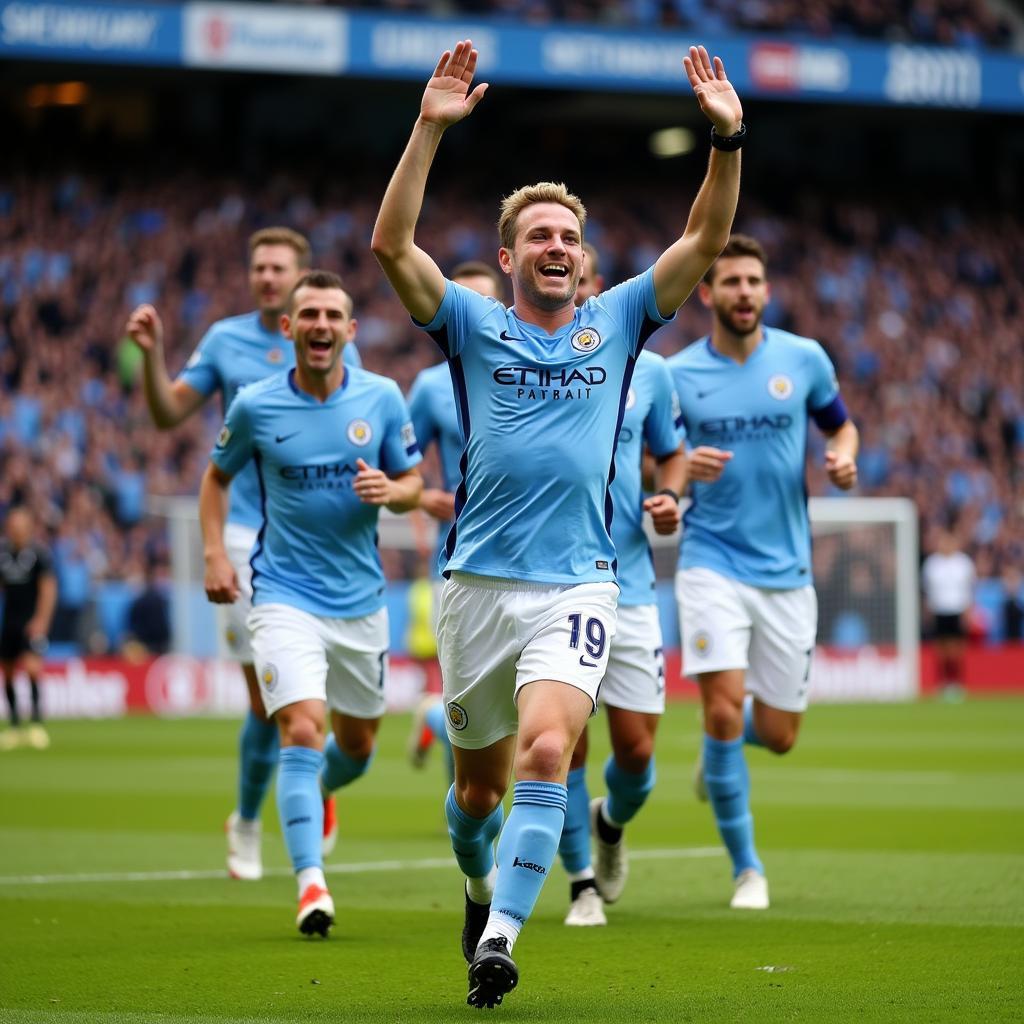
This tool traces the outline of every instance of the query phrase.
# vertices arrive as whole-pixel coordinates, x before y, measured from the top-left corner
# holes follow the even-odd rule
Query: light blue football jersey
[[[705,567],[754,586],[781,590],[799,587],[812,583],[811,548],[805,477],[805,457],[808,418],[813,417],[827,432],[840,427],[847,417],[832,364],[819,342],[766,326],[762,342],[742,366],[716,351],[707,336],[668,359],[682,409],[689,445],[715,447],[733,452],[718,482],[691,484],[692,504],[685,515],[679,567]]]
[[[207,397],[220,390],[223,412],[230,408],[238,389],[295,365],[294,344],[277,331],[272,332],[265,329],[257,311],[220,320],[210,326],[178,378],[199,393]],[[262,522],[259,489],[254,466],[247,466],[233,482],[228,521],[256,529]],[[361,366],[361,361],[355,345],[347,344],[342,352],[345,365]]]
[[[460,427],[466,440],[456,498],[456,521],[445,544],[444,570],[557,584],[615,581],[615,553],[610,534],[612,514],[610,487],[615,449],[636,358],[649,335],[665,322],[656,305],[651,269],[589,300],[575,310],[573,320],[554,334],[520,320],[511,309],[450,281],[434,319],[425,326],[449,361]]]
[[[451,374],[447,363],[425,368],[417,375],[409,395],[410,414],[420,449],[425,453],[431,443],[437,443],[444,490],[455,494],[461,478],[459,466],[464,447],[463,437],[459,426]],[[434,562],[435,572],[438,568],[452,521],[438,522],[438,541]]]
[[[617,556],[617,577],[620,588],[619,605],[635,606],[655,603],[655,576],[651,550],[643,526],[642,456],[645,444],[656,458],[670,455],[677,450],[685,435],[678,399],[666,361],[655,353],[643,352],[639,356],[627,395],[624,418],[619,433],[615,464],[615,475],[611,490],[614,511],[611,533]]]
[[[210,459],[225,472],[235,477],[250,462],[255,464],[264,513],[252,557],[254,604],[283,603],[326,618],[354,618],[370,614],[385,605],[385,580],[378,553],[376,531],[379,508],[363,503],[352,490],[358,457],[390,474],[406,471],[422,460],[404,399],[394,381],[358,368],[347,368],[344,385],[323,403],[295,387],[293,369],[239,390]]]

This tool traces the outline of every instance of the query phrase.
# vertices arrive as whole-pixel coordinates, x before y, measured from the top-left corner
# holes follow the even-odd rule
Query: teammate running
[[[809,418],[828,436],[825,464],[831,482],[844,490],[855,486],[858,433],[845,408],[831,362],[818,342],[761,325],[769,291],[764,250],[755,239],[735,234],[706,275],[698,295],[714,315],[711,333],[669,359],[692,450],[688,461],[693,501],[686,514],[676,587],[685,674],[697,678],[702,696],[705,734],[696,780],[698,795],[710,801],[720,833],[732,859],[734,884],[731,906],[737,909],[768,909],[769,894],[763,866],[755,848],[744,743],[763,746],[781,755],[793,747],[805,708],[817,620],[805,486],[805,447]]]
[[[334,907],[324,876],[321,844],[324,796],[364,775],[372,754],[379,720],[385,709],[388,632],[384,577],[377,548],[376,527],[381,505],[399,513],[415,507],[423,484],[415,465],[421,460],[403,397],[394,381],[342,364],[342,350],[356,332],[351,300],[335,274],[312,270],[299,279],[282,320],[283,332],[295,342],[296,367],[239,391],[229,410],[200,489],[200,517],[204,540],[207,596],[216,603],[234,603],[242,590],[224,540],[229,488],[242,467],[254,463],[264,501],[264,516],[253,558],[253,607],[248,620],[263,702],[281,736],[277,793],[282,832],[298,880],[300,932],[326,935],[334,920]],[[332,732],[324,748],[328,708]]]

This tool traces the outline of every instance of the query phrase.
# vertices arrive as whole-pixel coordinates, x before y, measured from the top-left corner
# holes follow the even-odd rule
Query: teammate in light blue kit
[[[686,514],[676,590],[680,613],[685,673],[698,679],[703,703],[705,736],[696,782],[699,797],[710,800],[720,833],[732,859],[735,888],[730,906],[737,909],[767,909],[770,899],[763,866],[755,850],[744,742],[764,746],[780,754],[793,747],[807,700],[807,688],[816,632],[817,608],[811,573],[811,548],[805,485],[805,450],[809,418],[827,435],[826,468],[833,485],[847,490],[856,484],[858,433],[843,404],[832,364],[818,342],[762,325],[762,314],[769,295],[764,250],[755,239],[736,234],[700,285],[700,299],[714,314],[712,333],[669,359],[692,447],[689,462],[693,501]]]
[[[607,923],[603,903],[618,900],[628,871],[622,827],[638,813],[654,786],[654,735],[665,701],[661,629],[654,594],[655,581],[651,551],[643,527],[643,512],[649,512],[657,533],[669,535],[680,525],[679,496],[685,484],[686,457],[681,449],[681,414],[668,367],[661,357],[646,351],[639,356],[629,391],[615,458],[615,476],[611,489],[613,505],[612,538],[616,548],[619,594],[617,624],[600,696],[607,713],[613,750],[604,767],[609,798],[590,800],[586,784],[587,728],[582,731],[569,764],[565,821],[558,851],[570,880],[570,907],[564,923],[571,926],[599,926]],[[585,263],[575,297],[577,306],[602,292],[604,284],[595,247],[584,242]],[[642,477],[645,444],[656,461],[653,486],[660,493],[644,499]],[[591,832],[598,851],[597,876],[591,861]]]
[[[156,426],[168,430],[192,416],[214,392],[219,391],[225,413],[239,388],[295,365],[293,345],[280,331],[280,318],[288,296],[310,259],[309,242],[300,234],[284,226],[258,230],[249,239],[249,287],[257,306],[255,311],[213,323],[179,376],[173,382],[168,375],[163,349],[163,327],[155,310],[149,305],[138,306],[128,321],[127,332],[143,351],[143,379],[147,403]],[[241,732],[238,805],[226,821],[228,872],[234,878],[252,880],[262,877],[260,810],[277,760],[278,746],[277,730],[267,719],[258,688],[246,620],[251,607],[250,556],[261,520],[258,485],[253,467],[243,469],[233,489],[224,540],[242,589],[238,600],[225,611],[225,633],[229,649],[242,665],[251,704]],[[355,345],[345,346],[345,363],[361,365]],[[333,844],[334,834],[324,835],[326,853]]]
[[[576,741],[594,707],[615,626],[617,593],[610,487],[617,438],[637,357],[650,333],[673,314],[726,243],[738,196],[742,109],[720,61],[693,47],[684,63],[695,93],[715,128],[716,151],[684,232],[649,271],[576,308],[573,300],[583,264],[584,207],[563,185],[544,183],[517,190],[501,204],[499,266],[512,279],[514,306],[510,309],[446,280],[431,257],[413,241],[429,168],[443,131],[473,111],[487,86],[471,87],[478,55],[468,40],[443,53],[423,95],[419,117],[384,198],[372,238],[373,251],[409,313],[431,333],[449,362],[465,445],[454,523],[445,546],[445,583],[438,622],[439,652],[457,778],[445,804],[454,851],[467,880],[463,951],[470,963],[468,1003],[478,1007],[495,1006],[519,981],[510,952],[553,863],[564,819],[568,762]],[[514,763],[516,776],[512,809],[503,829],[501,804]],[[492,843],[500,830],[495,878]]]
[[[424,488],[420,501],[420,508],[437,520],[438,541],[432,565],[435,577],[439,572],[439,563],[454,516],[455,493],[460,479],[459,466],[464,444],[458,421],[451,374],[446,363],[425,368],[415,379],[409,395],[410,414],[421,451],[426,453],[431,443],[436,443],[442,476],[443,488]],[[439,693],[425,694],[416,709],[408,745],[410,760],[414,767],[423,767],[431,744],[438,742],[444,750],[450,784],[454,779],[454,760],[447,732],[444,705]],[[467,261],[452,268],[451,280],[487,297],[501,299],[502,280],[492,267],[480,261]],[[435,588],[435,611],[441,589]]]
[[[203,530],[208,598],[217,603],[232,603],[239,595],[238,579],[222,538],[231,479],[251,462],[256,465],[264,512],[252,559],[253,603],[249,626],[264,706],[279,730],[281,744],[277,792],[282,831],[298,881],[300,932],[326,935],[335,915],[324,877],[321,844],[324,796],[363,775],[369,764],[379,720],[384,711],[388,630],[384,577],[375,540],[380,506],[400,513],[416,506],[423,482],[414,467],[421,459],[403,397],[393,381],[341,363],[342,349],[357,331],[350,300],[336,274],[313,270],[299,279],[281,323],[285,334],[295,341],[296,367],[241,390],[230,407],[200,489],[200,519]],[[324,747],[328,706],[333,733]]]

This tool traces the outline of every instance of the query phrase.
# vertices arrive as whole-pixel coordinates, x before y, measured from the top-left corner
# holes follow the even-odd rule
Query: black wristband
[[[680,496],[675,491],[670,488],[664,488],[657,492],[657,495],[666,495],[671,497],[677,504],[680,500]]]
[[[711,134],[711,145],[720,150],[730,152],[738,150],[742,147],[745,141],[747,133],[747,128],[745,123],[741,122],[741,126],[735,134],[728,136],[723,136],[717,133],[716,129],[712,125]]]

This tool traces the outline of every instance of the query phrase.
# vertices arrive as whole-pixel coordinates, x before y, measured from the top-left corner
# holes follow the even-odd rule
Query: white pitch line
[[[117,872],[38,875],[0,876],[0,886],[146,882],[211,880],[228,878],[225,869],[207,869],[203,870],[181,870],[146,872]],[[395,872],[442,869],[456,867],[456,862],[451,858],[426,858],[415,860],[383,860],[368,862],[341,863],[325,865],[325,874],[361,874],[379,872]],[[692,859],[720,856],[724,851],[719,847],[691,847],[693,848],[632,850],[629,858],[636,860]],[[265,869],[264,876],[275,877],[288,877],[294,872],[289,868],[282,867]]]

